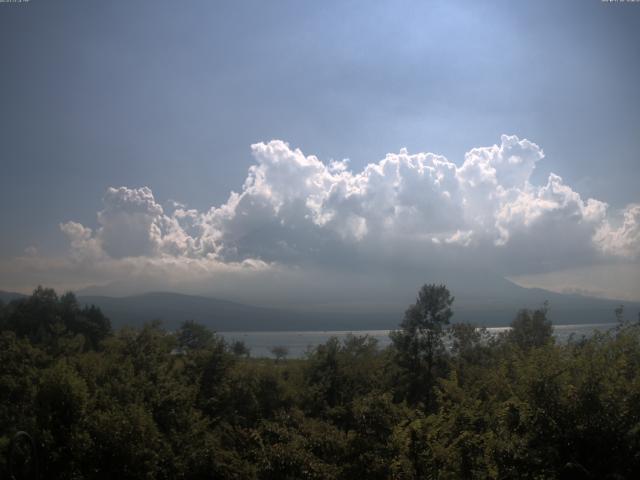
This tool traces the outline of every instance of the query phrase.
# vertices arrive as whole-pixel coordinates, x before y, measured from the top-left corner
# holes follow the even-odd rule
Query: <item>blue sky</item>
[[[471,148],[500,145],[502,133],[529,139],[545,151],[529,178],[531,184],[544,185],[552,171],[584,199],[592,198],[608,204],[612,228],[620,226],[626,206],[640,201],[637,184],[640,171],[640,5],[594,1],[540,2],[290,2],[32,1],[20,4],[0,4],[0,105],[1,158],[0,197],[3,231],[0,241],[0,258],[10,261],[31,246],[41,257],[58,258],[68,253],[69,241],[58,225],[72,220],[96,231],[102,226],[95,214],[105,208],[103,198],[109,187],[150,188],[156,202],[167,210],[172,199],[201,212],[225,204],[231,191],[241,192],[249,168],[256,163],[250,145],[278,138],[325,162],[350,158],[349,169],[355,173],[406,146],[409,153],[435,152],[460,167]],[[603,262],[602,258],[577,261],[566,268],[579,268]],[[12,286],[6,272],[3,286]]]

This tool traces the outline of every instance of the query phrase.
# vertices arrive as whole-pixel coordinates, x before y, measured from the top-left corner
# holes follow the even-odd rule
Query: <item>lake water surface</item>
[[[286,346],[289,350],[289,358],[302,358],[308,350],[326,342],[331,337],[343,338],[350,334],[361,336],[367,335],[378,340],[379,347],[384,348],[390,344],[389,334],[390,330],[357,330],[355,331],[288,331],[266,332],[218,332],[229,342],[240,340],[250,349],[252,357],[272,357],[271,350],[274,346]],[[558,342],[566,342],[572,333],[578,338],[592,335],[595,330],[606,331],[616,326],[615,322],[599,324],[554,325],[554,335]],[[486,329],[493,335],[509,330],[509,327],[491,327]]]

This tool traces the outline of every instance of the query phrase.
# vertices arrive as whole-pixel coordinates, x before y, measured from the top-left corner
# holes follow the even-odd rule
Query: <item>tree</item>
[[[7,327],[12,330],[20,337],[27,337],[32,343],[45,343],[51,339],[53,325],[60,323],[58,296],[53,289],[38,286],[29,297],[13,302],[13,307],[7,319]]]
[[[250,348],[246,346],[245,342],[240,340],[235,340],[231,345],[231,350],[233,354],[239,357],[247,357],[247,359],[250,355]]]
[[[415,403],[422,401],[427,409],[432,407],[433,399],[432,390],[434,383],[434,368],[444,350],[443,336],[445,327],[449,322],[453,314],[451,307],[454,299],[445,285],[425,284],[420,290],[415,304],[411,305],[406,311],[399,330],[391,332],[390,336],[396,352],[396,362],[400,368],[401,375],[406,385],[406,397],[410,402]]]
[[[552,341],[553,337],[553,329],[551,321],[547,319],[548,308],[548,304],[546,301],[543,307],[532,312],[527,309],[520,310],[511,324],[511,329],[507,335],[507,339],[519,346],[522,350],[527,350],[534,347],[540,347]]]
[[[382,388],[384,381],[384,365],[377,347],[377,340],[369,336],[357,336],[350,334],[342,342],[336,337],[332,337],[325,343],[317,346],[313,351],[309,352],[304,371],[306,404],[309,411],[314,414],[331,416],[334,421],[340,416],[342,425],[348,423],[345,419],[346,412],[345,407],[355,398]]]
[[[99,308],[94,305],[88,306],[81,308],[76,296],[71,292],[67,292],[60,297],[59,304],[60,316],[64,326],[70,333],[81,334],[85,337],[88,346],[94,349],[98,348],[99,343],[107,337],[111,331],[110,321],[102,312]]]
[[[177,332],[178,346],[186,350],[202,350],[211,347],[214,341],[214,334],[205,326],[192,320],[184,321]]]
[[[60,345],[70,340],[73,344],[78,344],[81,349],[97,349],[101,341],[105,339],[111,332],[110,320],[104,315],[98,307],[92,305],[81,308],[76,296],[70,292],[66,293],[59,297],[53,289],[38,287],[30,297],[12,301],[4,313],[4,320],[0,319],[3,328],[14,331],[18,336],[27,338],[33,343],[45,345],[54,353],[60,354]]]
[[[39,390],[35,399],[35,416],[41,431],[40,437],[44,444],[45,459],[50,478],[78,478],[78,466],[75,460],[78,454],[82,455],[87,443],[82,432],[84,427],[90,394],[85,381],[78,374],[68,363],[62,361],[41,372]]]
[[[490,345],[493,341],[491,335],[486,328],[479,328],[475,325],[471,323],[456,323],[449,328],[449,346],[452,357],[451,367],[455,370],[459,383],[465,382],[468,378],[473,376],[478,369],[486,365],[491,360]]]
[[[277,362],[284,359],[289,355],[289,351],[288,347],[284,346],[275,346],[270,349],[270,351],[275,357]]]

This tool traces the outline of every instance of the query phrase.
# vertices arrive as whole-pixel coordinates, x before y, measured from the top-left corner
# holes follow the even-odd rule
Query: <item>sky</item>
[[[32,1],[0,4],[0,289],[27,292],[40,283],[64,289],[106,285],[119,294],[156,289],[220,295],[265,304],[314,298],[319,303],[388,296],[391,301],[421,279],[488,272],[524,285],[619,299],[640,300],[640,13],[638,2],[566,1],[266,2]]]

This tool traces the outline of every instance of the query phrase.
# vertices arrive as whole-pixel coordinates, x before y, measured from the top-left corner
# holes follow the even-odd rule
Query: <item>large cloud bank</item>
[[[606,202],[583,198],[553,172],[543,186],[531,185],[530,179],[537,162],[545,155],[539,146],[529,141],[503,134],[500,145],[469,150],[461,167],[434,153],[409,153],[404,149],[354,174],[343,161],[327,164],[279,140],[251,145],[256,164],[250,168],[241,193],[232,193],[226,203],[203,212],[179,207],[168,212],[158,203],[149,188],[109,188],[104,197],[104,210],[98,213],[98,228],[94,231],[73,221],[60,225],[71,241],[72,253],[79,257],[107,258],[146,257],[204,258],[221,263],[252,261],[295,265],[309,262],[342,263],[345,257],[359,256],[360,261],[404,260],[428,264],[453,252],[456,256],[482,253],[485,257],[504,262],[502,269],[508,273],[557,268],[563,264],[583,264],[604,256],[637,258],[640,248],[640,205],[628,206],[619,225],[612,225]]]
[[[534,142],[503,134],[499,145],[471,149],[459,166],[444,157],[430,153],[409,153],[404,149],[366,167],[358,173],[350,170],[347,161],[326,163],[278,140],[251,146],[254,161],[240,192],[232,192],[226,203],[203,212],[181,206],[164,209],[149,188],[109,188],[104,197],[104,209],[97,214],[97,226],[93,229],[70,220],[60,226],[71,242],[67,268],[100,269],[104,280],[118,272],[155,271],[164,267],[193,276],[232,271],[251,275],[265,270],[319,268],[354,272],[375,265],[383,269],[420,268],[486,264],[505,275],[533,274],[612,261],[635,263],[640,255],[640,204],[629,205],[621,212],[613,212],[604,201],[583,198],[553,172],[542,186],[531,184],[532,173],[545,154]]]

